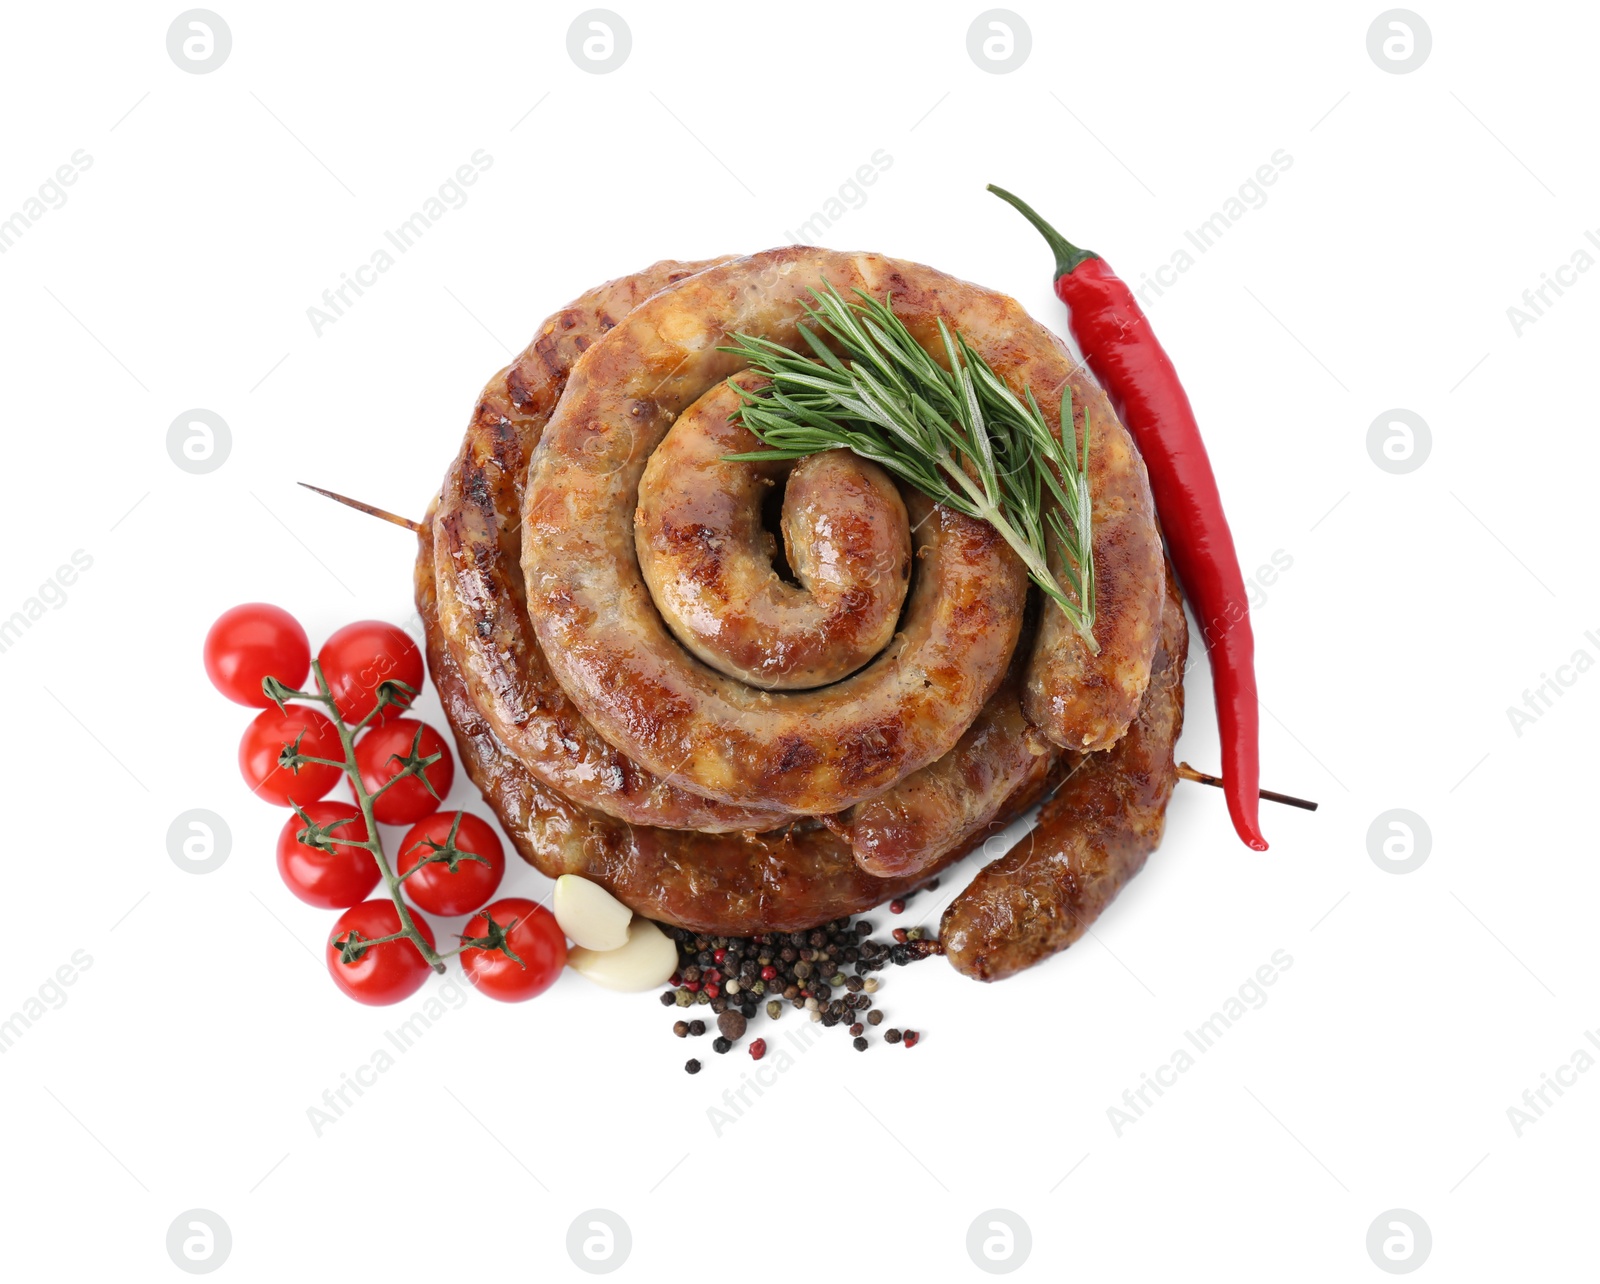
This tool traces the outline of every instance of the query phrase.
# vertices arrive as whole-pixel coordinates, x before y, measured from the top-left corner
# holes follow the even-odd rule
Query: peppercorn
[[[719,1016],[717,1024],[722,1035],[729,1040],[735,1040],[740,1038],[746,1033],[747,1019],[740,1011],[729,1009]]]
[[[900,1031],[895,1028],[889,1028],[884,1033],[884,1041],[891,1044],[896,1044],[900,1042],[902,1037]]]
[[[761,1038],[756,1038],[749,1046],[749,1051],[753,1060],[759,1061],[765,1055],[767,1048],[766,1041]]]
[[[858,1035],[851,1042],[856,1051],[865,1051],[868,1046],[868,1041],[864,1036]]]
[[[792,984],[785,987],[783,994],[783,998],[792,1000],[797,999],[800,995],[800,990],[798,986]]]
[[[900,943],[905,943],[908,939],[908,934],[905,928],[895,928],[892,933],[894,940]]]
[[[674,992],[674,1000],[677,1006],[682,1007],[686,1007],[692,1005],[695,1000],[695,995],[687,989],[681,988]]]
[[[813,969],[810,962],[802,961],[795,964],[793,970],[793,974],[797,979],[804,980],[808,979],[812,974]]]
[[[881,1010],[875,1008],[868,1011],[866,1018],[868,1024],[875,1026],[880,1025],[883,1019],[883,1014]]]
[[[735,995],[739,993],[741,986],[740,982],[736,977],[728,980],[725,988],[728,995]]]
[[[658,999],[663,1006],[672,1006],[677,1002],[676,991],[668,989],[662,992]]]
[[[849,1031],[852,1036],[859,1037],[864,1033],[864,1028],[861,1022],[856,1022],[849,1027]]]
[[[725,1011],[729,1004],[729,1002],[726,998],[720,997],[708,1000],[714,1014],[719,1014]]]
[[[680,1038],[684,1038],[688,1036],[689,1030],[689,1024],[681,1020],[674,1023],[672,1028],[675,1035]]]
[[[685,1064],[685,1071],[691,1075],[699,1073],[702,1064],[696,1059],[689,1059]]]
[[[783,1010],[783,1006],[780,1000],[775,999],[769,1001],[766,1008],[769,1018],[776,1019],[780,1017]]]
[[[864,986],[863,980],[858,976],[853,976],[845,979],[843,983],[846,989],[853,993],[861,991]]]
[[[896,898],[890,902],[890,912],[897,915],[903,913],[905,909],[905,900],[901,898]]]
[[[732,1042],[727,1038],[723,1037],[719,1037],[714,1040],[712,1047],[714,1051],[719,1054],[725,1054],[732,1048]]]
[[[761,967],[759,976],[762,981],[768,981],[776,979],[778,975],[777,969],[769,964]]]
[[[903,1037],[904,1045],[909,1048],[916,1045],[920,1037],[919,1033],[913,1030],[905,1030]]]
[[[695,1001],[702,1006],[711,1003],[711,996],[703,991],[694,996]]]
[[[920,941],[924,934],[924,930],[920,927],[913,927],[907,931],[907,941]]]
[[[706,1026],[703,1020],[697,1019],[690,1022],[688,1026],[688,1031],[691,1036],[700,1037],[706,1032]]]
[[[751,998],[740,1005],[739,1010],[745,1018],[750,1019],[756,1016],[758,1009],[758,1004]]]
[[[839,1019],[837,1015],[831,1012],[823,1012],[819,1014],[821,1022],[825,1027],[831,1027],[839,1023]]]
[[[877,991],[880,984],[877,979],[869,977],[863,981],[862,990],[866,993],[871,994]]]
[[[829,978],[829,984],[836,988],[846,986],[846,978],[843,973],[836,973]]]

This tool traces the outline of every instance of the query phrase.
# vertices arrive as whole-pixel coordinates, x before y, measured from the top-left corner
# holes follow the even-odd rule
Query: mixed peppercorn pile
[[[825,1027],[846,1025],[856,1051],[868,1049],[867,1028],[880,1026],[885,1018],[875,999],[880,982],[871,974],[892,965],[904,965],[943,952],[939,941],[921,927],[895,928],[889,942],[871,940],[872,923],[845,917],[804,932],[760,934],[746,938],[707,936],[682,928],[664,928],[677,945],[680,966],[659,998],[663,1006],[682,1008],[709,1007],[719,1033],[711,1045],[716,1053],[727,1053],[738,1043],[764,1008],[768,1019],[778,1019],[787,1007],[804,1011]],[[676,1020],[672,1033],[681,1038],[704,1036],[708,1028],[704,1018]],[[918,1032],[890,1027],[882,1032],[885,1043],[914,1047],[920,1039]],[[766,1055],[766,1039],[757,1037],[747,1047],[754,1060]],[[684,1067],[691,1075],[702,1069],[698,1059],[690,1059]],[[906,898],[890,902],[891,913],[903,913]],[[938,887],[935,879],[921,891]]]

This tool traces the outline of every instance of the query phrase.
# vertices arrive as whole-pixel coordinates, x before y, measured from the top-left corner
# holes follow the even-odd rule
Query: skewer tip
[[[304,482],[298,482],[300,486],[359,511],[407,529],[415,533],[420,533],[423,529],[422,524],[380,508],[335,492]]]

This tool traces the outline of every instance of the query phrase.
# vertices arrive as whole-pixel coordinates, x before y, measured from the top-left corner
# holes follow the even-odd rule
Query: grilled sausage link
[[[634,823],[722,832],[773,828],[787,821],[788,814],[775,808],[728,806],[666,783],[610,744],[585,720],[552,676],[528,625],[520,566],[520,513],[527,463],[577,357],[645,298],[709,265],[667,261],[591,290],[544,322],[530,346],[484,388],[461,450],[448,471],[434,519],[438,608],[444,637],[475,704],[509,749],[545,784],[579,803]]]
[[[974,834],[989,831],[998,812],[1017,791],[1046,778],[1062,755],[1023,715],[1021,707],[1023,661],[1019,653],[1004,682],[950,752],[873,799],[856,805],[835,829],[848,836],[857,861],[867,872],[883,877],[914,874],[927,869],[949,852],[965,846]]]
[[[940,935],[951,963],[963,974],[985,982],[1006,978],[1073,944],[1143,865],[1162,837],[1166,807],[1177,779],[1172,753],[1183,721],[1183,683],[1188,637],[1182,602],[1169,567],[1166,576],[1166,595],[1152,677],[1135,721],[1113,749],[1082,756],[1060,789],[1042,808],[1037,827],[1003,856],[982,870],[944,913]]]
[[[808,291],[827,280],[847,296],[853,288],[892,298],[895,311],[932,351],[939,319],[962,333],[1018,391],[1027,384],[1048,409],[1070,387],[1076,407],[1092,387],[1058,343],[1012,300],[929,269],[879,256],[790,247],[712,267],[645,301],[581,357],[531,463],[523,509],[523,565],[530,618],[555,679],[603,737],[662,778],[712,798],[824,815],[874,796],[952,749],[1001,681],[1018,635],[1026,582],[1019,562],[990,527],[950,512],[910,513],[919,541],[919,568],[896,642],[855,676],[819,691],[755,691],[685,655],[662,622],[633,557],[632,517],[645,464],[676,416],[734,370],[718,340],[733,329],[793,343]],[[1146,520],[1129,522],[1096,553],[1110,621],[1155,620],[1160,584],[1116,573],[1117,562],[1143,563],[1158,544],[1142,466],[1116,419],[1107,412],[1091,436],[1091,487],[1143,494]],[[1052,734],[1078,746],[1114,737],[1132,716],[1125,682],[1087,683]],[[1132,628],[1111,630],[1098,657],[1085,657],[1078,672],[1148,674],[1148,638]]]

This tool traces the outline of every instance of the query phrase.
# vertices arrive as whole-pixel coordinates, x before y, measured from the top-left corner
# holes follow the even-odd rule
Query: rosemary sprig
[[[840,447],[872,460],[938,503],[992,525],[1023,561],[1032,580],[1058,606],[1096,654],[1091,502],[1087,477],[1090,437],[1087,411],[1081,448],[1073,441],[1070,390],[1062,389],[1061,441],[1051,432],[1029,387],[1020,400],[965,338],[938,321],[947,367],[929,355],[891,309],[889,295],[882,302],[861,291],[849,302],[826,280],[805,313],[813,326],[798,327],[813,356],[760,337],[735,332],[725,350],[772,380],[759,394],[740,389],[739,420],[769,449],[726,456],[731,460],[793,459]],[[1047,563],[1050,539],[1061,552],[1063,587]],[[833,340],[842,357],[821,336]]]

